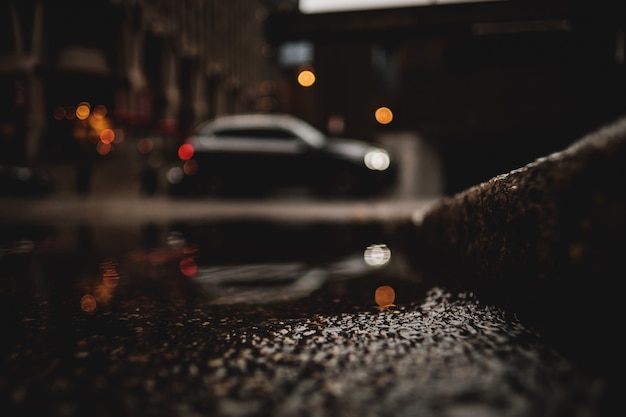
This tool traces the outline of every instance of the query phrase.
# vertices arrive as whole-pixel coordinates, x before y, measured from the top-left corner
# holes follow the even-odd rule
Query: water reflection
[[[390,260],[391,256],[391,252],[386,244],[375,244],[367,247],[364,254],[364,259],[367,264],[374,267],[382,267],[386,265]]]
[[[251,306],[304,312],[369,310],[375,308],[383,310],[414,301],[423,295],[419,274],[408,266],[403,250],[390,251],[396,237],[378,226],[370,225],[282,224],[234,221],[228,222],[187,223],[168,225],[145,225],[138,231],[131,228],[104,233],[95,226],[81,226],[77,228],[51,228],[47,236],[38,239],[19,236],[14,241],[4,243],[0,255],[3,296],[11,295],[52,300],[74,299],[73,306],[88,314],[100,313],[135,305],[144,298],[172,304],[182,301],[194,308],[229,305],[236,309]],[[14,285],[7,287],[8,278],[19,274],[22,278],[13,280]],[[376,306],[372,306],[372,295],[375,291]]]
[[[87,294],[82,297],[80,301],[80,305],[82,310],[88,313],[91,313],[95,311],[97,307],[97,302],[94,296],[90,295],[91,294]]]
[[[392,307],[395,307],[394,300],[395,302],[395,291],[392,287],[387,285],[384,285],[377,288],[375,292],[375,301],[377,305],[376,308],[382,311],[384,310],[388,310]]]

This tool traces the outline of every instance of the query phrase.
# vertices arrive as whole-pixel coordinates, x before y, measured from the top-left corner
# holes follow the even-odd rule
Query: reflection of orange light
[[[104,286],[108,288],[114,288],[118,286],[119,282],[119,275],[116,275],[118,274],[114,272],[112,273],[107,273],[103,275],[102,280]]]
[[[115,137],[115,133],[112,129],[106,128],[107,129],[103,129],[100,133],[100,141],[106,144],[109,144],[113,142]]]
[[[309,70],[302,70],[298,75],[297,79],[299,84],[304,87],[308,87],[314,84],[316,79],[316,78],[313,72]]]
[[[381,286],[376,289],[375,294],[375,301],[379,310],[385,310],[396,305],[392,304],[395,300],[395,292],[393,288],[389,286]]]
[[[189,277],[195,275],[197,271],[197,265],[194,259],[193,258],[187,257],[188,258],[183,258],[180,262],[179,266],[182,274]]]
[[[85,295],[81,298],[80,302],[81,308],[83,311],[91,313],[91,312],[95,311],[97,304],[96,300],[93,296],[89,295]]]
[[[103,283],[97,286],[94,290],[95,296],[96,301],[102,305],[104,304],[108,304],[112,301],[113,293],[114,288],[108,287]]]
[[[192,145],[190,144],[184,144],[179,147],[178,151],[178,155],[181,160],[185,161],[191,159],[194,153],[194,149]]]
[[[390,124],[393,119],[393,114],[391,110],[387,107],[381,107],[376,110],[375,114],[375,118],[378,123],[383,124]]]

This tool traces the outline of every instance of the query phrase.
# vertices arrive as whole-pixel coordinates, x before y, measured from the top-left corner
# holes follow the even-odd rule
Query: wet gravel
[[[420,301],[379,310],[369,306],[361,311],[312,313],[289,306],[208,306],[191,293],[171,300],[136,297],[123,299],[108,310],[87,313],[76,308],[75,302],[35,300],[29,305],[10,305],[15,322],[8,322],[0,371],[1,412],[3,416],[24,415],[68,416],[416,416],[599,416],[600,382],[586,377],[533,331],[505,311],[482,303],[471,293],[450,291],[433,286]]]

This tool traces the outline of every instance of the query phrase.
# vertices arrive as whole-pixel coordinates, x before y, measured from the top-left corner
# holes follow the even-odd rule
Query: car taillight
[[[192,145],[187,143],[181,145],[178,150],[178,156],[182,161],[186,161],[192,158],[194,154],[194,149]]]

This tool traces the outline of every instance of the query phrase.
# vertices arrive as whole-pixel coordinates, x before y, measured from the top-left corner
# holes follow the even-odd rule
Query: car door
[[[307,152],[306,146],[295,133],[285,128],[270,126],[272,127],[243,127],[224,129],[215,132],[215,139],[219,144],[220,159],[218,163],[222,171],[226,173],[228,183],[242,190],[247,189],[264,190],[300,184],[302,180],[302,172],[306,168],[302,158]]]

